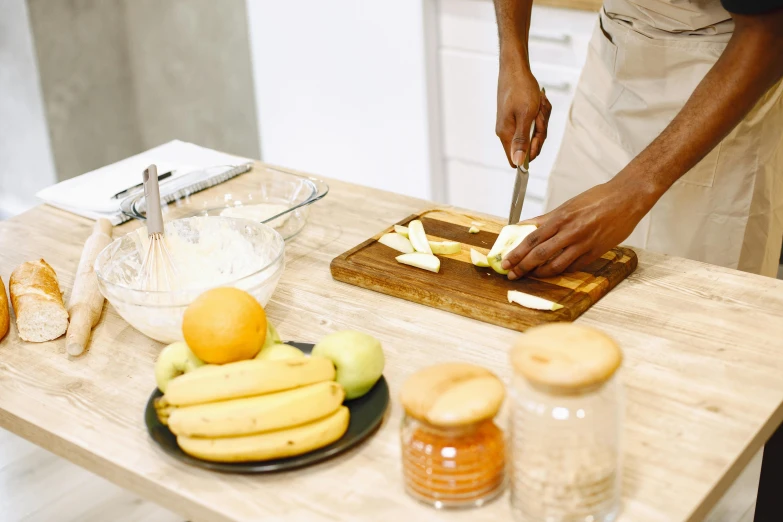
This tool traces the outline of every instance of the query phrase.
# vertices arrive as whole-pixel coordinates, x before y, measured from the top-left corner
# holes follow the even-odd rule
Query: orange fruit
[[[240,289],[229,287],[222,287],[206,291],[190,304],[184,313],[182,329],[185,340],[194,355],[206,363],[221,364],[254,358],[263,346],[267,331],[267,319],[263,307],[248,293]]]

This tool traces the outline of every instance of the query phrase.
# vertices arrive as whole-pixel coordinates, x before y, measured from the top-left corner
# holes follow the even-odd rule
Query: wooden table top
[[[426,201],[333,181],[331,193],[313,207],[307,227],[287,248],[287,269],[266,311],[285,339],[313,341],[330,332],[348,328],[363,330],[382,339],[387,359],[385,374],[392,389],[392,407],[380,431],[357,449],[325,463],[297,471],[265,476],[224,475],[186,466],[166,456],[148,437],[143,421],[144,404],[154,387],[153,364],[161,346],[137,333],[107,304],[88,353],[72,361],[66,356],[64,339],[42,344],[21,343],[14,327],[0,344],[0,426],[19,435],[189,519],[194,521],[263,520],[497,521],[511,519],[507,496],[479,510],[441,513],[418,504],[403,493],[398,433],[402,410],[397,399],[402,382],[417,369],[439,361],[460,360],[486,366],[508,381],[510,374],[507,350],[518,333],[331,280],[328,263],[336,256],[394,222],[432,205]],[[614,335],[624,349],[625,359],[621,377],[625,390],[623,509],[620,521],[660,522],[697,521],[704,516],[783,419],[783,282],[691,261],[639,251],[639,269],[578,320]],[[56,270],[67,300],[83,242],[90,233],[92,222],[44,205],[0,224],[0,275],[6,283],[12,270],[23,261],[44,257]],[[131,222],[115,230],[115,237],[139,225]]]

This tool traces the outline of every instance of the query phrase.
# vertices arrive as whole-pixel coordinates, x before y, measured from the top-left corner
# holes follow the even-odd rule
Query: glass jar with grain
[[[620,437],[622,409],[620,384],[614,376],[622,361],[621,351],[613,340],[597,330],[573,324],[559,323],[531,328],[520,337],[511,353],[511,362],[514,370],[510,433],[511,503],[514,520],[518,522],[609,522],[615,520],[620,506],[620,486],[621,464]]]
[[[411,376],[402,387],[401,402],[406,414],[401,425],[401,438],[405,491],[418,500],[437,508],[478,507],[499,495],[505,487],[506,469],[506,440],[503,432],[494,420],[505,398],[505,390],[501,381],[490,371],[470,364],[448,363],[426,368]]]

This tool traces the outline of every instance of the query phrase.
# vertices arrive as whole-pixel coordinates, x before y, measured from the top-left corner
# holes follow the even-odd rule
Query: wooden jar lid
[[[607,335],[595,329],[571,323],[552,323],[531,328],[519,337],[511,351],[511,361],[515,372],[523,376],[532,384],[544,388],[550,392],[572,393],[581,389],[599,385],[610,379],[622,362],[622,353],[617,343]]]
[[[465,363],[445,363],[422,369],[411,376],[404,384],[401,391],[401,403],[409,416],[439,427],[453,427],[469,425],[487,419],[493,418],[498,412],[505,397],[505,390],[502,382],[491,372],[481,367]]]

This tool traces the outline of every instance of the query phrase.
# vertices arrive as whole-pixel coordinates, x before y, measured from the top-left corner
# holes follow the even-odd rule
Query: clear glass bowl
[[[165,222],[165,234],[169,239],[173,236],[192,244],[212,248],[211,267],[215,275],[207,285],[187,285],[186,289],[167,291],[139,290],[139,275],[146,248],[141,242],[139,233],[135,231],[115,240],[100,252],[94,265],[100,291],[126,321],[143,334],[160,342],[169,343],[183,339],[181,328],[183,315],[187,306],[206,290],[220,286],[236,287],[248,291],[263,307],[268,303],[284,270],[284,240],[276,230],[264,224],[242,219],[215,216],[205,217],[200,216]],[[244,262],[232,253],[238,245],[249,262]]]
[[[295,174],[264,165],[255,164],[250,171],[205,190],[205,181],[226,170],[226,166],[212,167],[176,178],[162,181],[160,185],[162,208],[165,220],[194,216],[215,216],[231,212],[233,217],[244,217],[273,226],[286,241],[302,231],[307,221],[310,205],[326,196],[329,190],[328,184],[319,179]],[[145,196],[141,192],[128,197],[121,202],[121,210],[127,216],[141,220],[146,220]],[[251,213],[242,215],[246,210]]]

